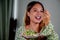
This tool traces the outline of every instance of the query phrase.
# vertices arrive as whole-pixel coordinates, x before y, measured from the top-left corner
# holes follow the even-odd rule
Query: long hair
[[[44,7],[42,3],[37,1],[34,1],[30,2],[27,6],[26,14],[25,17],[25,21],[24,19],[25,26],[30,24],[30,19],[28,15],[27,16],[27,12],[30,12],[31,8],[36,4],[40,4],[43,9],[43,13],[44,11]],[[43,27],[48,24],[47,18],[43,20],[39,23],[39,32],[42,28]],[[47,21],[44,21],[45,20]]]

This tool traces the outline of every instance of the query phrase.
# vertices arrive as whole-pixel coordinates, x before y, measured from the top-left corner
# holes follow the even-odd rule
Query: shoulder
[[[47,36],[47,35],[51,35],[52,31],[53,29],[54,31],[52,23],[50,21],[49,24],[43,28],[41,34]]]
[[[49,29],[53,29],[54,27],[52,23],[51,24],[51,20],[48,25],[45,27]]]
[[[15,40],[25,40],[21,35],[22,32],[24,32],[24,26],[21,26],[17,28],[16,31]]]
[[[16,38],[19,38],[21,33],[24,31],[24,26],[21,26],[17,28],[16,31]]]
[[[21,26],[17,28],[16,30],[17,34],[19,31],[20,33],[24,31],[24,26]]]

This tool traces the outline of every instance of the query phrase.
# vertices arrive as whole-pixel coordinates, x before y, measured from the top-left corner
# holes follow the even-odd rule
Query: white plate
[[[27,38],[36,38],[40,36],[40,34],[38,33],[36,34],[35,34],[32,36],[27,36],[22,34],[22,37]]]

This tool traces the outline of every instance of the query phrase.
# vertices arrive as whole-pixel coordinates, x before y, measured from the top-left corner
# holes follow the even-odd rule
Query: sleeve
[[[16,30],[15,40],[26,40],[19,35],[23,32],[23,28],[21,27]]]
[[[51,23],[51,21],[48,25],[47,27],[46,25],[46,27],[41,34],[47,37],[47,40],[59,40],[59,38],[58,34],[54,31],[53,27],[54,27]]]
[[[51,35],[53,28],[53,26],[50,22],[43,30],[40,34],[46,36]]]
[[[59,37],[57,33],[53,30],[51,35],[47,36],[47,40],[59,40]]]

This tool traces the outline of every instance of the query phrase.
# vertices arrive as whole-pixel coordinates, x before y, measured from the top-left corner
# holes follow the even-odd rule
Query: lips
[[[41,16],[35,16],[35,19],[40,20],[41,18]]]

